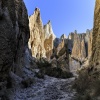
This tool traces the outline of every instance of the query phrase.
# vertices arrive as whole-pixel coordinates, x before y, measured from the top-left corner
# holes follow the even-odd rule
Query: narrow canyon
[[[32,15],[28,16],[27,8],[22,0],[0,0],[0,100],[100,100],[100,72],[99,73],[100,67],[100,23],[100,0],[96,0],[94,15],[94,26],[90,29],[86,29],[86,32],[82,33],[78,33],[78,31],[70,32],[68,36],[62,34],[59,39],[54,33],[51,20],[47,20],[47,22],[45,25],[43,24],[41,12],[39,8],[35,8]]]

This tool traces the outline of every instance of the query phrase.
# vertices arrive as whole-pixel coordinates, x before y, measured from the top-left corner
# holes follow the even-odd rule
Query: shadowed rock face
[[[63,34],[60,38],[60,43],[58,43],[58,45],[55,51],[55,53],[57,57],[57,67],[61,68],[63,71],[69,71],[69,57],[68,46],[68,42],[67,37]]]
[[[44,43],[44,47],[46,51],[46,56],[49,60],[53,53],[53,35],[52,34],[48,37],[50,38],[45,39]]]
[[[92,48],[92,55],[90,63],[91,65],[98,66],[100,67],[100,0],[96,0],[96,3],[94,15],[94,22],[93,35]]]
[[[27,11],[25,6],[23,2],[23,0],[0,0],[0,77],[1,81],[8,76],[8,74],[11,68],[15,65],[20,67],[21,63],[22,63],[26,48],[27,48],[28,38],[29,40],[29,35],[28,18]]]

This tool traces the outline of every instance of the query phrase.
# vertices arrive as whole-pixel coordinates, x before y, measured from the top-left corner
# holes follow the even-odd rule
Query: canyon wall
[[[92,48],[92,54],[91,61],[90,62],[91,66],[98,67],[100,67],[100,23],[99,25],[100,21],[100,9],[99,11],[100,7],[100,0],[96,0],[96,3],[94,15],[94,22],[93,35]]]
[[[1,81],[3,81],[2,78],[6,78],[7,77],[10,70],[12,69],[16,72],[17,70],[21,69],[24,59],[25,51],[26,51],[28,47],[27,42],[28,44],[29,34],[28,17],[26,8],[23,2],[23,0],[6,0],[8,1],[1,0],[0,3],[0,44],[1,42],[0,47],[0,76]]]

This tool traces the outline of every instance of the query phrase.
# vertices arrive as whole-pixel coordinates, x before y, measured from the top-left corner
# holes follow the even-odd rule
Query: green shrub
[[[85,94],[82,95],[78,94],[75,98],[75,100],[94,100],[89,96],[91,95]]]
[[[89,68],[85,68],[87,69],[81,70],[81,73],[80,71],[79,76],[75,81],[73,85],[73,89],[74,87],[77,91],[79,95],[79,98],[82,98],[78,100],[98,100],[99,99],[95,99],[100,96],[100,77],[99,79],[100,73],[99,74],[98,70],[92,69],[91,71],[91,67]],[[75,99],[77,100],[79,99]]]
[[[49,62],[44,60],[45,61],[39,61],[37,64],[39,68],[44,68],[52,66],[51,65]]]
[[[44,73],[39,71],[40,72],[36,72],[35,75],[36,77],[41,78],[43,79],[44,77]]]
[[[23,88],[27,88],[30,87],[34,82],[35,84],[35,80],[32,78],[28,78],[26,79],[21,81],[22,86]]]
[[[88,89],[90,85],[89,86],[90,82],[90,79],[88,74],[86,70],[82,70],[79,75],[79,76],[75,81],[74,85],[72,86],[78,91],[76,92],[83,93]]]
[[[46,75],[58,78],[68,78],[73,77],[73,74],[70,72],[63,71],[61,68],[55,67],[57,68],[53,68],[51,67],[51,63],[49,63],[49,62],[44,60],[45,61],[40,61],[38,62],[38,66],[40,70],[40,72],[35,74],[37,75],[36,76],[39,78],[44,78],[44,74],[46,74]]]

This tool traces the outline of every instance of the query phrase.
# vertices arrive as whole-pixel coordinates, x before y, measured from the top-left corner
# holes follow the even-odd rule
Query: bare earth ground
[[[32,84],[32,86],[27,88],[21,88],[20,86],[16,86],[12,89],[8,90],[7,94],[9,95],[10,99],[11,100],[73,100],[75,98],[75,94],[76,94],[75,90],[73,90],[71,89],[72,83],[75,79],[76,78],[63,79],[59,79],[47,76],[45,76],[45,79],[40,79],[36,78],[35,80],[36,80],[35,84]]]

